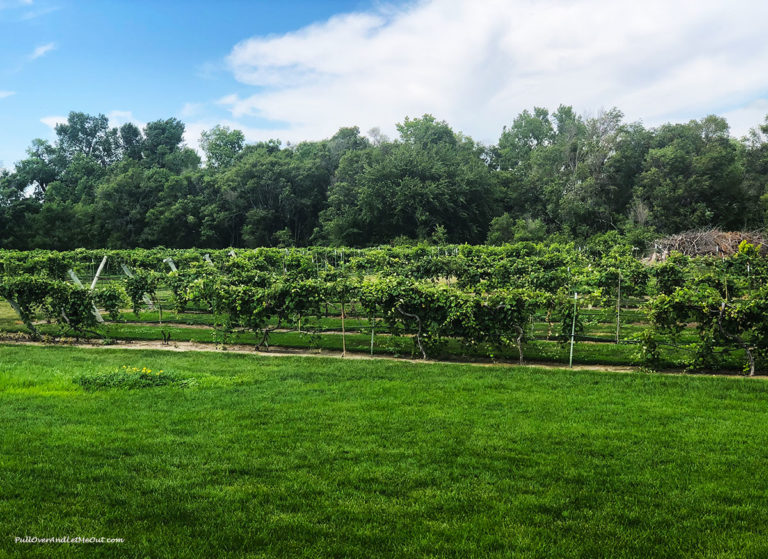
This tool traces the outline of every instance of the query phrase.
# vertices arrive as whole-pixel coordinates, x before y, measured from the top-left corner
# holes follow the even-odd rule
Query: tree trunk
[[[413,318],[417,321],[418,329],[416,335],[416,339],[417,345],[422,355],[423,360],[424,359],[428,358],[421,342],[422,326],[421,319],[417,315],[405,312],[400,308],[398,306],[397,310],[403,315],[408,317]]]
[[[522,340],[524,333],[521,327],[517,325],[513,325],[513,328],[517,331],[518,335],[516,339],[516,343],[519,355],[519,364],[522,365],[524,364],[523,354],[522,347]]]

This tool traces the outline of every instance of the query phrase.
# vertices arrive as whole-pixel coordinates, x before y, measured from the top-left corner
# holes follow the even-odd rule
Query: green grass
[[[522,368],[224,354],[0,345],[0,557],[582,557],[764,557],[768,555],[768,478],[765,473],[768,442],[768,384],[765,380],[582,372]],[[124,365],[169,370],[197,381],[194,386],[86,391],[72,381],[77,375],[113,370]],[[123,545],[15,545],[14,536],[121,537]]]

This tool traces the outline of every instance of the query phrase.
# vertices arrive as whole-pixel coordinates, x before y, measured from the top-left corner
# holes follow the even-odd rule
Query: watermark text
[[[22,544],[48,544],[53,543],[76,544],[107,544],[124,543],[124,538],[91,537],[84,537],[80,536],[74,537],[69,536],[53,537],[43,537],[25,536],[14,538],[15,543]]]

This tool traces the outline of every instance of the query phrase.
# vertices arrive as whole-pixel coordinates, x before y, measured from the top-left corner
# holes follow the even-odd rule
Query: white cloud
[[[52,42],[36,47],[29,57],[32,60],[38,59],[56,48],[56,44]]]
[[[0,0],[0,10],[10,9],[12,8],[16,8],[20,6],[28,6],[33,4],[33,0]]]
[[[50,6],[37,9],[33,9],[26,12],[18,19],[25,21],[32,20],[48,14],[59,10],[61,8],[57,6]]]
[[[0,90],[0,99],[3,99],[11,96],[15,94],[15,92],[13,91],[4,90]]]
[[[118,110],[114,110],[104,115],[108,117],[110,127],[118,127],[128,122],[131,122],[142,128],[146,124],[137,120],[133,115],[131,111]],[[41,122],[53,129],[55,128],[56,124],[68,123],[68,116],[61,116],[55,115],[53,116],[48,116],[40,119]]]
[[[51,5],[35,6],[33,0],[0,0],[0,11],[7,11],[11,14],[15,14],[14,20],[19,21],[29,21],[59,10],[61,6],[55,6]]]
[[[765,107],[758,102],[768,90],[768,43],[764,39],[764,22],[768,20],[768,2],[757,0],[646,0],[427,0],[396,9],[389,7],[365,13],[344,14],[284,35],[251,38],[236,45],[226,60],[237,81],[257,88],[251,96],[229,95],[219,100],[236,119],[251,116],[289,124],[287,129],[265,127],[258,131],[261,138],[276,137],[291,140],[327,138],[341,126],[356,124],[364,131],[378,125],[389,135],[404,117],[430,113],[478,139],[495,143],[504,124],[509,124],[519,112],[534,105],[555,108],[561,103],[573,105],[577,110],[594,112],[602,107],[619,106],[630,120],[641,119],[648,125],[700,117],[726,107],[734,119],[750,118]],[[733,132],[739,134],[743,125],[734,121]]]
[[[110,127],[119,127],[129,122],[134,124],[142,130],[147,123],[138,120],[133,114],[132,111],[120,110],[114,110],[106,114],[107,118],[108,118]]]
[[[48,116],[40,119],[42,123],[54,130],[57,124],[63,124],[68,122],[68,116]]]
[[[183,106],[179,114],[181,118],[189,118],[193,117],[198,116],[203,112],[205,105],[204,103],[200,103],[187,102]]]
[[[731,127],[731,131],[734,136],[741,137],[747,134],[750,129],[755,128],[764,123],[766,115],[768,115],[768,98],[755,100],[755,101],[744,106],[728,111],[720,115],[726,118]]]
[[[255,142],[266,139],[278,138],[280,134],[274,134],[265,139],[265,129],[255,127],[233,120],[211,119],[203,119],[189,122],[185,122],[185,130],[183,139],[185,144],[194,149],[202,156],[204,155],[200,146],[201,132],[211,129],[218,125],[228,127],[233,130],[236,129],[242,131],[247,142]]]

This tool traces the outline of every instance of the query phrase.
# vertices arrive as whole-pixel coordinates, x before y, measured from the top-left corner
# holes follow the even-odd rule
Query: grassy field
[[[0,346],[0,557],[513,557],[768,557],[768,409],[766,380],[550,370],[524,368],[203,353]],[[195,386],[86,391],[72,380],[79,374],[111,371],[123,365],[162,369],[196,381]],[[19,544],[13,537],[123,537],[123,544]]]

